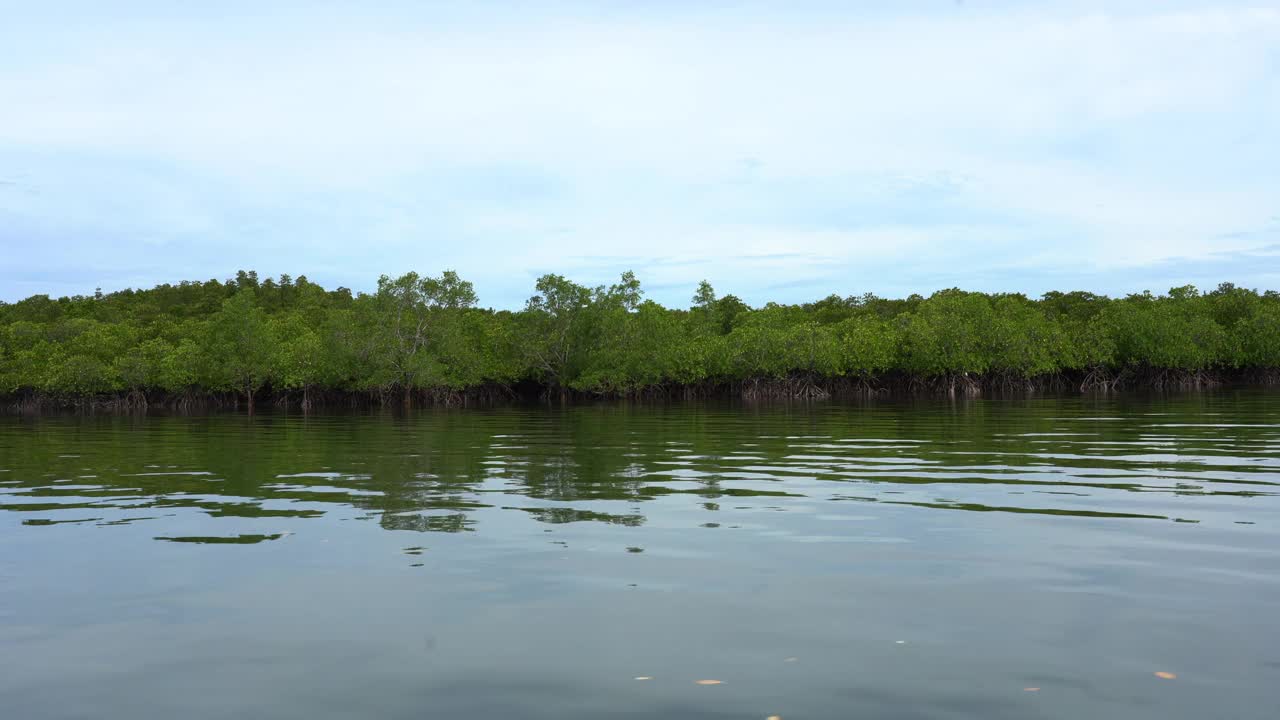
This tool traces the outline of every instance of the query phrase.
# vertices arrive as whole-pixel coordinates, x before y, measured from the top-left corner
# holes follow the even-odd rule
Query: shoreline
[[[55,395],[30,392],[0,396],[0,414],[63,414],[68,412],[113,415],[144,414],[154,412],[179,414],[331,411],[340,410],[408,410],[424,408],[479,408],[575,405],[598,403],[677,403],[695,401],[743,402],[814,402],[979,399],[1012,400],[1039,397],[1109,397],[1206,391],[1263,390],[1280,385],[1280,369],[1189,372],[1149,369],[1142,372],[1066,373],[1037,378],[955,375],[928,378],[896,373],[867,378],[796,376],[702,383],[694,385],[658,385],[627,393],[588,392],[528,382],[507,386],[494,384],[462,389],[415,389],[406,394],[397,388],[387,392],[317,388],[277,391],[267,387],[255,394],[252,408],[241,393],[194,390],[179,395],[158,390],[96,395]]]

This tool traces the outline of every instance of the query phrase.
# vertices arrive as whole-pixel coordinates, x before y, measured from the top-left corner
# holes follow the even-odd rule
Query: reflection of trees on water
[[[507,506],[540,523],[598,522],[635,527],[645,523],[644,504],[674,494],[702,497],[705,511],[718,511],[720,498],[795,497],[817,482],[848,483],[848,492],[832,490],[826,498],[874,499],[885,488],[979,484],[1070,490],[1076,497],[1128,491],[1248,496],[1274,494],[1279,487],[1269,457],[1277,442],[1272,403],[1264,398],[1200,395],[1156,400],[1042,399],[998,402],[789,406],[710,409],[692,404],[651,407],[617,405],[555,409],[425,412],[407,419],[384,415],[132,418],[44,418],[0,426],[5,473],[0,474],[0,511],[23,512],[26,524],[145,522],[158,514],[145,509],[186,509],[226,518],[316,518],[346,506],[377,518],[383,529],[425,532],[480,530],[477,510]],[[921,508],[1120,516],[1109,508],[1032,507],[898,498]],[[1206,412],[1228,412],[1231,428],[1210,428]],[[627,504],[626,512],[583,505],[605,501]],[[105,514],[129,509],[129,519]]]
[[[453,533],[472,530],[474,524],[466,513],[454,513],[442,515],[432,515],[413,513],[391,514],[383,513],[380,520],[381,527],[388,530],[408,530],[422,532],[449,532]]]
[[[554,524],[561,524],[586,521],[594,521],[633,527],[641,526],[645,519],[642,515],[636,514],[623,515],[576,509],[568,507],[553,507],[549,508],[521,508],[539,521]]]

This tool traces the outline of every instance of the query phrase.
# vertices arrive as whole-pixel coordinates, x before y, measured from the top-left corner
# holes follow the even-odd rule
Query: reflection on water
[[[517,511],[536,521],[554,524],[588,521],[641,526],[647,502],[662,496],[687,495],[711,501],[737,498],[880,502],[931,508],[1127,518],[1192,519],[1200,513],[1248,512],[1251,505],[1230,500],[1274,495],[1280,488],[1280,426],[1265,423],[1153,422],[1150,414],[1115,417],[1064,414],[1059,404],[1052,418],[1036,403],[1012,407],[977,404],[955,410],[891,407],[798,409],[582,408],[562,412],[508,411],[424,414],[408,419],[377,416],[90,419],[48,418],[5,425],[6,464],[0,509],[27,514],[26,524],[163,522],[191,511],[227,518],[317,518],[354,509],[390,530],[445,532],[476,531],[487,510]],[[271,536],[243,534],[244,522],[226,525],[232,538]],[[1197,504],[1171,500],[1187,496],[1214,498]]]
[[[289,717],[415,717],[450,712],[469,717],[767,717],[1074,717],[1086,712],[1128,717],[1269,717],[1280,675],[1280,636],[1267,619],[1279,607],[1280,397],[1261,390],[1174,397],[752,407],[706,405],[515,408],[392,415],[0,418],[0,691],[27,717],[166,717],[170,715]],[[695,687],[707,675],[725,680],[719,690]],[[1178,681],[1150,684],[1175,664]]]

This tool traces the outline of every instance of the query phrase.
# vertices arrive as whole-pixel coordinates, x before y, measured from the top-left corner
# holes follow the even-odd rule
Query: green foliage
[[[841,361],[844,374],[862,378],[870,378],[893,369],[897,356],[899,342],[897,333],[893,325],[873,315],[852,316],[833,327],[838,336],[842,354]]]
[[[901,315],[902,366],[907,372],[928,377],[967,373],[977,375],[987,372],[993,365],[992,339],[996,331],[990,299],[982,294],[965,292],[953,289],[937,292],[914,311]]]
[[[799,309],[776,305],[771,305],[752,313],[728,335],[728,344],[732,354],[732,368],[736,376],[745,378],[758,377],[782,378],[794,373],[832,377],[843,374],[842,351],[839,335],[830,327],[806,318]]]
[[[600,309],[593,306],[593,301],[603,290],[594,291],[554,274],[548,274],[539,278],[535,286],[538,294],[529,299],[522,317],[523,345],[528,355],[532,372],[538,379],[553,387],[565,387],[571,385],[584,368],[587,353],[596,330],[595,321]]]
[[[463,321],[466,311],[474,306],[477,300],[472,284],[462,280],[454,271],[446,271],[439,277],[421,277],[411,272],[393,280],[385,275],[380,278],[372,306],[373,318],[360,329],[369,333],[373,359],[384,366],[377,372],[380,377],[393,381],[406,394],[414,388],[462,387],[480,380],[475,374],[475,360],[462,341],[465,336]]]
[[[1237,361],[1238,366],[1254,368],[1280,368],[1280,303],[1274,302],[1256,305],[1249,314],[1238,319],[1233,328],[1232,338],[1236,341]]]
[[[1054,374],[1061,368],[1060,355],[1063,344],[1063,327],[1049,319],[1042,309],[1021,296],[1001,296],[992,303],[993,316],[988,337],[991,369],[1004,375],[1023,378]]]
[[[254,395],[267,381],[275,365],[277,345],[274,329],[263,309],[257,305],[253,285],[242,284],[240,289],[230,298],[223,302],[221,309],[213,318],[210,326],[208,344],[211,359],[210,388],[242,391],[250,404]]]
[[[1155,297],[1148,294],[1134,296],[1109,304],[1100,316],[1116,349],[1115,362],[1121,366],[1158,368],[1191,371],[1217,367],[1242,358],[1230,357],[1227,330],[1213,320],[1212,307],[1191,288],[1174,288],[1167,297]]]
[[[279,386],[286,389],[306,389],[327,384],[333,381],[332,366],[328,363],[322,338],[323,327],[313,329],[300,314],[288,313],[270,319],[270,334],[277,342],[272,369],[272,377]]]
[[[619,395],[638,394],[665,387],[786,378],[849,378],[869,382],[891,373],[922,378],[969,376],[1016,379],[1063,374],[1280,369],[1280,296],[1224,284],[1206,295],[1189,286],[1115,299],[1083,292],[1047,293],[1040,299],[949,290],[894,301],[869,294],[828,297],[810,304],[750,307],[733,295],[720,295],[705,281],[698,286],[689,309],[669,309],[646,299],[635,275],[625,272],[614,285],[589,287],[551,273],[536,280],[536,293],[519,312],[479,309],[473,286],[450,270],[432,278],[413,273],[380,279],[375,293],[327,290],[300,276],[262,279],[247,270],[228,281],[183,282],[151,289],[53,299],[43,295],[0,306],[0,395],[106,396],[157,392],[174,396],[228,391],[250,402],[263,391],[307,395],[315,390],[365,392],[386,397],[417,392],[448,394],[488,385],[538,384],[551,391]]]

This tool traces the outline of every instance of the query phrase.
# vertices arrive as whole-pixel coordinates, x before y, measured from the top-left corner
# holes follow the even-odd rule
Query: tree
[[[181,404],[207,394],[232,391],[251,408],[268,388],[278,396],[300,392],[305,407],[313,404],[317,390],[375,394],[385,401],[418,393],[449,403],[493,385],[536,385],[549,395],[577,392],[616,396],[773,378],[802,392],[829,387],[828,381],[847,376],[870,386],[891,375],[938,388],[997,384],[1023,386],[1049,376],[1080,381],[1080,387],[1110,386],[1124,377],[1152,384],[1193,383],[1227,373],[1274,378],[1280,368],[1280,292],[1248,290],[1225,282],[1206,294],[1189,285],[1114,299],[1085,292],[1048,292],[1037,301],[1018,294],[984,294],[950,290],[902,299],[836,294],[802,305],[772,303],[755,310],[733,295],[720,296],[706,280],[698,284],[689,309],[669,309],[647,299],[634,273],[623,273],[613,285],[590,287],[551,273],[538,279],[534,296],[517,312],[478,310],[474,288],[450,270],[431,278],[415,274],[380,278],[376,292],[329,291],[299,275],[262,280],[248,270],[229,280],[184,281],[152,288],[54,298],[42,295],[0,305],[0,399],[10,403],[48,396],[76,402],[91,397],[139,403],[162,397]]]
[[[984,374],[991,366],[989,335],[994,322],[989,299],[984,295],[952,289],[938,292],[918,304],[917,311],[901,315],[899,330],[902,338],[901,359],[903,369],[924,377],[966,376]]]
[[[525,311],[525,345],[533,370],[552,388],[562,393],[580,370],[583,362],[583,351],[590,334],[589,322],[593,296],[591,289],[574,283],[559,275],[548,274],[539,278],[535,286],[538,293],[527,301]]]
[[[437,277],[421,277],[413,271],[393,280],[385,275],[379,279],[376,303],[382,329],[378,342],[391,375],[402,390],[405,405],[410,406],[412,389],[439,384],[451,359],[447,340],[457,339],[463,314],[475,305],[477,299],[472,285],[450,270]]]
[[[275,360],[277,342],[265,312],[256,305],[256,293],[253,287],[246,285],[223,303],[221,309],[214,317],[210,329],[210,348],[214,363],[215,383],[243,393],[248,411],[253,414],[255,394],[269,379]]]
[[[710,312],[716,301],[716,294],[713,288],[706,279],[700,281],[697,289],[692,299],[694,308],[706,312]]]
[[[311,407],[311,391],[313,387],[336,380],[332,373],[331,355],[323,342],[317,328],[310,327],[299,314],[287,314],[270,319],[271,333],[278,341],[274,358],[272,375],[277,379],[281,388],[288,390],[302,389],[303,394],[302,407],[305,411]]]

